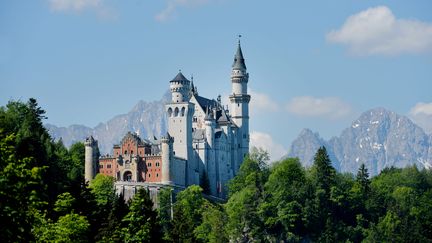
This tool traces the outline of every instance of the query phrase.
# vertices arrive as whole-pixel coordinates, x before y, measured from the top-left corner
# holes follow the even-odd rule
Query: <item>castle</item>
[[[168,123],[168,133],[159,139],[145,140],[132,133],[127,133],[119,144],[113,146],[113,154],[108,156],[99,156],[97,141],[91,136],[85,140],[85,178],[87,182],[93,179],[96,173],[113,176],[116,180],[116,189],[119,193],[128,194],[133,194],[136,189],[142,186],[157,192],[161,187],[170,186],[180,190],[190,185],[206,185],[208,195],[224,199],[227,195],[227,182],[236,175],[244,158],[249,153],[249,103],[251,96],[247,93],[248,75],[241,47],[239,41],[232,68],[231,74],[232,92],[229,97],[231,108],[223,107],[220,96],[216,100],[205,98],[199,95],[192,81],[188,80],[180,71],[170,82],[170,88],[172,99],[165,106]]]

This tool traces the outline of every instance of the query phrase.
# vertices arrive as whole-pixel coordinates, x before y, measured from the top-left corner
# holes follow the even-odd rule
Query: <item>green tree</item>
[[[329,219],[332,215],[332,207],[331,196],[332,188],[335,184],[336,172],[332,165],[327,152],[326,148],[324,146],[319,148],[316,154],[315,154],[313,166],[311,171],[313,180],[315,185],[315,200],[313,204],[314,210],[312,211],[316,212],[316,217],[309,219],[310,223],[309,224],[311,227],[308,229],[315,235],[320,234],[324,231],[333,230],[328,227],[331,227],[333,221]],[[326,235],[333,235],[333,233],[330,233]]]
[[[87,237],[89,229],[89,224],[85,216],[82,216],[75,213],[71,213],[60,217],[57,222],[54,223],[50,220],[46,220],[45,216],[39,215],[37,224],[34,228],[34,234],[37,242],[87,242],[89,241]]]
[[[157,217],[157,212],[153,208],[153,203],[148,192],[144,188],[140,188],[135,195],[132,200],[129,207],[129,213],[122,219],[125,224],[125,228],[122,229],[123,239],[126,242],[157,242],[161,240],[161,234],[159,231],[159,225]]]
[[[264,228],[262,220],[258,212],[259,206],[262,201],[264,189],[264,185],[268,177],[269,170],[267,166],[263,166],[259,161],[253,159],[249,156],[246,157],[240,168],[239,172],[229,183],[229,192],[230,196],[225,206],[228,217],[227,230],[230,240],[243,242],[250,240],[255,241],[264,239]]]
[[[202,214],[202,221],[201,225],[197,226],[194,231],[197,239],[204,242],[217,243],[221,243],[228,242],[227,234],[225,228],[225,223],[227,220],[227,214],[223,211],[223,207],[206,202],[205,202],[203,207],[204,207]]]
[[[305,202],[307,184],[305,172],[297,158],[290,158],[282,161],[275,165],[272,169],[268,180],[265,185],[264,201],[260,206],[260,210],[267,230],[273,237],[277,241],[289,240],[287,241],[299,240],[301,236],[305,234],[305,224],[303,214],[303,206]]]
[[[161,229],[161,230],[163,234],[163,239],[166,241],[172,241],[171,236],[172,227],[172,222],[171,222],[173,215],[172,216],[173,204],[173,188],[165,188],[161,190],[160,189],[158,197],[159,201],[158,213],[160,221]]]
[[[34,221],[35,214],[45,203],[39,193],[45,189],[42,183],[42,176],[44,171],[44,167],[36,167],[33,158],[24,158],[18,159],[15,152],[15,144],[16,138],[13,134],[7,135],[0,127],[0,222],[2,222],[0,228],[0,238],[5,241],[15,242],[20,241],[26,241],[32,239],[31,230],[31,226]]]
[[[101,174],[97,174],[93,180],[90,183],[89,187],[91,188],[92,192],[95,196],[96,201],[99,207],[104,207],[111,206],[112,203],[115,197],[115,191],[114,186],[115,178],[110,176],[108,176]]]
[[[202,223],[202,213],[203,207],[205,200],[202,195],[202,188],[196,185],[192,185],[177,194],[175,202],[173,208],[174,211],[173,220],[172,239],[175,239],[175,241],[184,242],[193,242],[197,240],[194,233],[194,229]]]

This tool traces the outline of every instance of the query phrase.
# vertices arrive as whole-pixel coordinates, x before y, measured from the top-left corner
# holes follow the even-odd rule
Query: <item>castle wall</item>
[[[172,163],[173,174],[172,172],[173,181],[174,185],[183,186],[187,185],[186,184],[186,161],[182,159],[174,157]]]
[[[145,178],[145,182],[161,182],[162,180],[162,158],[159,154],[155,156],[146,156],[145,158],[145,162],[146,170],[141,172]]]
[[[103,157],[99,159],[99,173],[109,176],[116,177],[117,167],[116,158],[110,157]]]

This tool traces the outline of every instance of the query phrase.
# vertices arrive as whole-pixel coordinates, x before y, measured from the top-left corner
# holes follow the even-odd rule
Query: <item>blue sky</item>
[[[362,112],[375,107],[383,107],[409,116],[427,131],[432,133],[432,1],[346,1],[285,1],[207,0],[131,0],[127,1],[95,0],[36,0],[32,1],[0,1],[0,105],[4,105],[11,99],[27,99],[34,96],[47,112],[49,123],[61,126],[83,124],[92,127],[118,114],[126,113],[140,100],[158,100],[168,88],[168,81],[174,77],[180,68],[186,76],[193,75],[200,94],[207,97],[228,96],[230,91],[229,76],[238,34],[242,35],[242,46],[250,77],[252,143],[268,148],[274,158],[286,152],[292,140],[306,127],[318,132],[325,138],[338,135]]]

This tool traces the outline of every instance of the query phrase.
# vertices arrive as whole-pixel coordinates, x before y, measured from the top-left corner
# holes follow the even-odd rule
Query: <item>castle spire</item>
[[[234,62],[232,66],[233,69],[240,70],[246,70],[245,60],[244,59],[241,47],[240,40],[241,35],[239,35],[238,44],[237,52],[236,53],[234,58]]]

